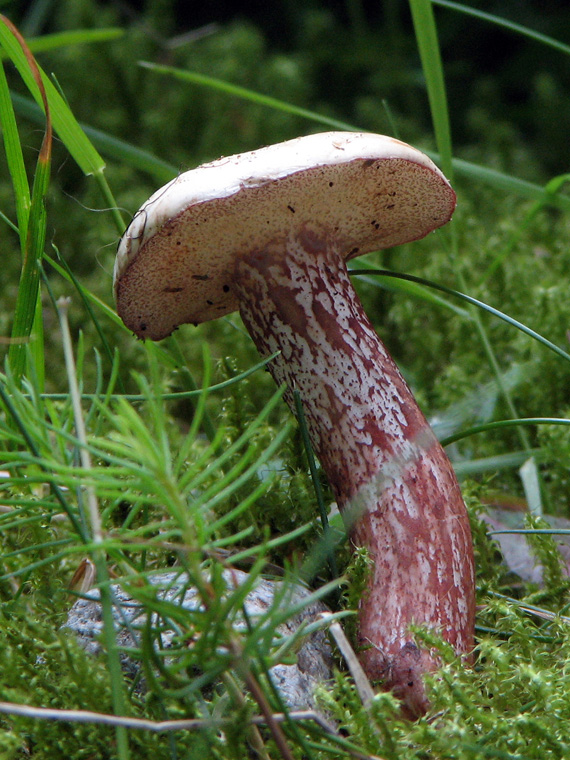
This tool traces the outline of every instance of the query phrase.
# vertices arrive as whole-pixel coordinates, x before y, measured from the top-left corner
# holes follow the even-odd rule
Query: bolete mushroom
[[[454,471],[395,364],[377,336],[350,281],[345,262],[357,255],[419,239],[451,219],[456,196],[442,173],[423,153],[397,140],[374,134],[333,132],[308,136],[209,163],[182,174],[157,192],[137,212],[120,242],[115,269],[115,291],[118,314],[139,338],[163,339],[184,323],[200,323],[238,310],[262,357],[280,352],[268,365],[277,384],[287,384],[286,401],[292,406],[294,388],[300,393],[313,447],[330,482],[341,512],[349,516],[352,542],[367,548],[372,562],[368,593],[360,602],[358,629],[361,661],[369,677],[401,696],[407,716],[421,715],[428,707],[422,675],[438,667],[433,653],[417,646],[409,629],[411,622],[439,632],[461,656],[472,651],[474,623],[474,569],[469,521]]]

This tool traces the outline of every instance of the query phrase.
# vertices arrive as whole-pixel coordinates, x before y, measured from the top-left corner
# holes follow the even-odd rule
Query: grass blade
[[[465,301],[469,304],[485,311],[499,318],[533,338],[566,360],[570,362],[570,354],[535,331],[501,311],[485,303],[466,294],[426,279],[407,274],[391,272],[387,270],[366,269],[358,270],[351,270],[351,274],[366,275],[372,275],[380,277],[394,277],[409,280],[457,297]]]
[[[302,108],[276,98],[262,94],[217,78],[186,70],[145,61],[140,61],[139,65],[156,73],[169,76],[185,82],[207,87],[242,99],[249,100],[259,105],[264,105],[274,109],[302,117],[338,130],[355,131],[356,127],[346,122],[319,114],[308,109]]]
[[[451,134],[444,76],[435,22],[431,0],[409,0],[413,18],[416,37],[426,81],[434,130],[444,172],[452,180],[453,172]],[[498,361],[478,311],[472,309],[474,322],[489,363],[512,417],[518,417],[513,399],[506,387],[502,385],[501,374]],[[524,449],[530,449],[530,444],[525,428],[519,427],[516,431]],[[457,267],[457,276],[460,288],[465,289],[464,273]],[[453,247],[458,247],[453,225],[451,231]]]
[[[551,193],[539,184],[518,178],[511,175],[458,158],[453,158],[452,163],[455,174],[464,178],[487,185],[506,194],[513,194],[526,199],[542,202],[546,206],[556,208],[570,213],[570,197],[559,192]],[[425,149],[424,152],[437,162],[440,162],[440,154]]]
[[[50,108],[53,127],[83,172],[88,175],[101,173],[104,169],[105,163],[88,139],[76,120],[65,101],[43,71],[38,67],[48,103]],[[5,51],[16,67],[33,97],[45,111],[44,99],[38,82],[31,72],[29,66],[29,61],[23,50],[13,34],[9,29],[12,25],[5,17],[1,17],[5,24],[0,24],[0,41]]]
[[[26,173],[20,141],[12,103],[7,83],[4,67],[0,64],[0,123],[8,167],[14,190],[17,219],[19,230],[21,248],[24,249],[26,238],[29,210],[31,201],[29,184]],[[45,117],[42,117],[42,123],[45,124]]]
[[[43,331],[42,327],[41,306],[38,306],[40,274],[38,264],[42,258],[46,234],[46,220],[45,199],[49,185],[51,168],[52,134],[51,113],[37,64],[21,35],[8,19],[0,17],[0,36],[8,36],[25,62],[26,78],[31,78],[37,89],[43,105],[45,114],[45,130],[38,158],[30,203],[29,214],[25,215],[24,207],[28,201],[28,194],[21,171],[25,175],[20,148],[13,143],[11,147],[13,168],[17,177],[16,196],[23,195],[17,203],[20,213],[26,216],[24,229],[20,229],[20,237],[22,244],[22,266],[12,330],[13,341],[9,350],[9,358],[16,381],[20,380],[24,373],[27,353],[26,339],[31,337],[35,339],[32,346],[32,355],[34,359],[34,370],[41,388],[43,388],[44,370]],[[8,117],[11,140],[16,141],[15,123]]]
[[[435,288],[429,288],[412,279],[400,277],[395,273],[393,277],[385,278],[386,271],[368,261],[353,260],[348,273],[352,276],[362,277],[363,281],[378,287],[394,292],[403,293],[408,296],[421,299],[435,306],[445,308],[464,319],[471,320],[472,318],[468,310],[458,306],[450,300],[431,292]],[[366,272],[381,275],[378,277],[370,277]]]
[[[442,64],[435,21],[431,0],[409,0],[419,53],[425,78],[433,125],[442,169],[449,179],[453,179],[453,172],[451,136],[448,113],[447,99]]]
[[[461,478],[470,477],[484,473],[495,472],[505,469],[515,469],[521,466],[532,456],[536,457],[537,462],[542,462],[546,460],[543,450],[538,448],[527,450],[516,450],[503,454],[466,461],[453,462],[453,467],[457,476]]]
[[[166,183],[175,177],[179,171],[178,167],[163,160],[144,150],[95,128],[80,122],[79,126],[97,149],[105,156],[121,162],[150,175],[159,183]],[[32,100],[12,91],[11,95],[14,108],[16,112],[36,124],[43,123],[44,119],[43,113],[39,106]]]
[[[42,35],[36,38],[31,38],[26,41],[31,52],[35,54],[73,45],[95,43],[108,41],[117,39],[125,34],[124,29],[116,28],[88,29],[79,29]],[[6,58],[6,54],[0,52],[0,60]]]
[[[570,46],[563,43],[551,37],[535,31],[524,26],[492,14],[448,0],[432,0],[433,4],[463,13],[479,19],[485,21],[489,22],[541,43],[568,55],[570,55]]]
[[[555,425],[570,426],[570,419],[562,418],[536,417],[534,418],[521,418],[513,420],[500,420],[470,427],[470,428],[448,436],[440,440],[441,446],[448,446],[458,441],[476,434],[522,425],[528,426],[545,425]]]

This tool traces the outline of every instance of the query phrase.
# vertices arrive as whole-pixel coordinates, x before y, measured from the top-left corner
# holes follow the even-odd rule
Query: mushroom
[[[351,283],[345,262],[360,254],[416,240],[449,221],[455,206],[455,194],[444,176],[423,153],[397,140],[376,134],[332,132],[311,135],[209,163],[182,174],[154,194],[136,214],[120,242],[115,267],[115,293],[118,313],[137,337],[161,340],[183,323],[200,323],[238,310],[262,357],[280,352],[268,365],[275,382],[287,385],[286,400],[293,408],[295,388],[300,394],[311,441],[349,527],[352,543],[367,549],[372,562],[368,590],[360,602],[358,622],[359,657],[368,676],[403,699],[403,713],[411,718],[426,713],[428,704],[422,675],[439,667],[436,654],[417,645],[409,628],[412,623],[438,632],[467,660],[474,641],[474,566],[469,520],[452,467],[397,367],[376,334]]]

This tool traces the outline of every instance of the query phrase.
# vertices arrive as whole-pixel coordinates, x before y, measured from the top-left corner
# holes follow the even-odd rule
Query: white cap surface
[[[115,292],[118,312],[127,326],[140,337],[163,339],[182,323],[198,323],[221,316],[239,308],[232,286],[236,257],[251,250],[262,251],[270,243],[287,238],[303,225],[315,225],[334,238],[345,259],[418,239],[450,220],[455,206],[455,194],[441,172],[425,154],[393,138],[372,134],[345,132],[331,132],[306,136],[250,152],[220,159],[182,174],[152,195],[136,214],[120,242],[115,267]]]

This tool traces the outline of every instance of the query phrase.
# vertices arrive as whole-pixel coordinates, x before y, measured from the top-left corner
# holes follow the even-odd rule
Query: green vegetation
[[[548,22],[521,0],[509,20],[487,13],[475,18],[467,7],[442,0],[386,1],[382,14],[355,1],[336,11],[319,2],[277,4],[285,33],[260,18],[240,16],[196,29],[166,1],[121,5],[88,0],[2,4],[1,8],[23,34],[39,68],[7,22],[0,24],[4,68],[0,68],[0,255],[3,267],[0,306],[0,554],[0,702],[153,720],[195,719],[198,723],[172,732],[6,713],[0,718],[0,758],[8,758],[302,758],[562,758],[570,756],[570,581],[548,518],[570,518],[570,253],[570,198],[565,189],[570,148],[567,140],[570,12],[561,4]],[[113,313],[112,270],[117,241],[131,215],[151,193],[184,167],[313,131],[341,128],[391,133],[434,155],[458,191],[458,208],[451,225],[425,240],[369,256],[353,264],[355,282],[372,322],[404,373],[457,469],[471,513],[477,560],[478,642],[474,667],[464,669],[445,645],[423,630],[416,635],[439,649],[445,667],[429,680],[433,711],[414,725],[400,721],[394,697],[381,693],[364,706],[339,655],[335,685],[320,690],[319,704],[336,730],[289,716],[277,728],[269,717],[285,708],[267,681],[267,668],[293,656],[298,641],[273,641],[274,626],[294,612],[276,602],[260,622],[235,633],[245,590],[226,589],[221,570],[231,564],[249,569],[251,581],[278,565],[288,580],[300,573],[335,612],[353,604],[366,572],[366,556],[353,558],[340,537],[334,559],[324,542],[318,494],[332,498],[305,448],[302,421],[291,417],[236,315],[196,328],[187,326],[157,346],[136,342]],[[136,649],[150,689],[141,694],[123,673],[111,618],[111,581],[117,578],[155,615]],[[88,556],[102,592],[104,657],[90,658],[61,626],[72,601],[70,579]],[[496,505],[533,512],[525,518],[532,551],[544,569],[541,586],[518,578],[504,563],[482,517]],[[156,599],[145,580],[153,571],[179,566],[199,593],[203,607],[191,613]],[[161,625],[177,632],[167,659],[157,643]],[[494,62],[481,58],[490,49],[501,51]]]

